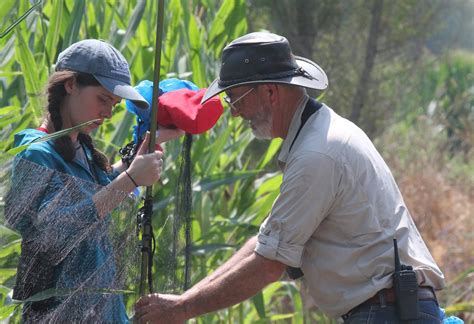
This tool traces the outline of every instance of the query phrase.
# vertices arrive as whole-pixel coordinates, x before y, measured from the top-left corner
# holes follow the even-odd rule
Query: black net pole
[[[140,287],[139,292],[142,297],[145,293],[146,282],[148,281],[148,292],[153,293],[152,276],[152,265],[153,261],[152,257],[153,249],[152,243],[154,243],[152,226],[153,202],[153,185],[146,187],[146,194],[143,218],[141,221],[142,238],[141,245],[141,268]],[[156,33],[154,73],[151,116],[150,137],[148,152],[154,152],[156,141],[155,135],[157,127],[157,118],[158,102],[161,60],[161,51],[164,15],[164,0],[158,0],[157,23]]]

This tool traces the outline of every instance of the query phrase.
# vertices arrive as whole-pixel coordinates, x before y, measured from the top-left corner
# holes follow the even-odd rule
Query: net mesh
[[[0,154],[0,196],[4,201],[4,209],[0,216],[0,226],[4,225],[21,235],[21,251],[18,259],[13,266],[17,268],[16,274],[5,285],[13,289],[13,300],[20,303],[12,322],[21,319],[26,323],[116,323],[125,322],[133,316],[133,305],[139,297],[141,256],[137,222],[137,215],[141,202],[139,198],[123,192],[113,190],[18,157]],[[153,291],[169,293],[179,293],[189,288],[191,276],[191,242],[192,172],[191,157],[192,135],[187,134],[176,160],[179,170],[175,183],[175,189],[169,201],[174,203],[174,211],[170,204],[159,213],[155,212],[153,216],[153,225],[156,238],[156,251],[153,257]],[[104,201],[93,201],[93,195],[106,190]],[[12,242],[0,240],[0,248]]]
[[[137,292],[140,275],[140,254],[136,231],[137,200],[126,193],[107,189],[94,183],[56,171],[21,158],[2,157],[0,193],[5,202],[3,220],[4,224],[21,235],[21,254],[18,261],[16,278],[14,284],[13,299],[22,301],[22,319],[28,323],[120,322],[126,321],[138,296]],[[92,196],[102,190],[107,190],[104,203],[94,203]]]
[[[174,238],[173,259],[177,261],[180,254],[184,257],[184,263],[181,283],[175,283],[173,287],[179,287],[186,291],[190,285],[191,255],[191,217],[192,199],[191,156],[192,136],[191,134],[187,134],[183,144],[180,161],[180,169],[176,193],[177,201],[176,201],[174,229]],[[180,249],[181,253],[177,253]],[[179,243],[182,246],[178,247]]]
[[[156,237],[156,244],[154,278],[154,291],[165,293],[180,293],[190,287],[191,277],[191,228],[192,190],[192,176],[191,151],[193,138],[191,134],[187,134],[177,158],[176,162],[179,172],[175,181],[175,187],[173,194],[174,209],[171,211],[166,210],[161,215],[157,215],[153,226]]]

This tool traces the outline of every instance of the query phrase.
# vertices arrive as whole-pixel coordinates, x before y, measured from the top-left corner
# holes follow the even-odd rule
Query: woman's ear
[[[64,87],[66,91],[67,94],[72,94],[75,90],[76,88],[76,84],[74,78],[71,78],[65,81],[67,82],[64,83]]]

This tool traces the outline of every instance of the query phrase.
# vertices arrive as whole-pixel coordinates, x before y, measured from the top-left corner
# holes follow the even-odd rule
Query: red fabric
[[[49,134],[48,130],[45,128],[43,127],[40,127],[36,128],[36,129],[43,132],[47,134]]]
[[[165,127],[175,127],[183,130],[188,133],[195,134],[203,133],[213,127],[223,112],[223,107],[219,97],[212,98],[201,106],[201,101],[207,89],[202,89],[198,91],[187,89],[180,89],[162,94],[159,98],[159,103],[157,120],[159,124]]]

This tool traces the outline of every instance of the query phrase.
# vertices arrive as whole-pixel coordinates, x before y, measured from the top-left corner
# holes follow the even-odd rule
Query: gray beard
[[[272,139],[272,132],[271,134],[272,128],[272,119],[268,120],[269,119],[263,119],[265,120],[260,120],[261,122],[257,124],[254,124],[254,128],[252,128],[252,131],[255,137],[259,139]]]
[[[273,116],[271,112],[271,108],[266,107],[262,106],[255,108],[258,112],[252,119],[248,121],[251,127],[253,133],[256,138],[261,139],[272,139],[272,134]]]

